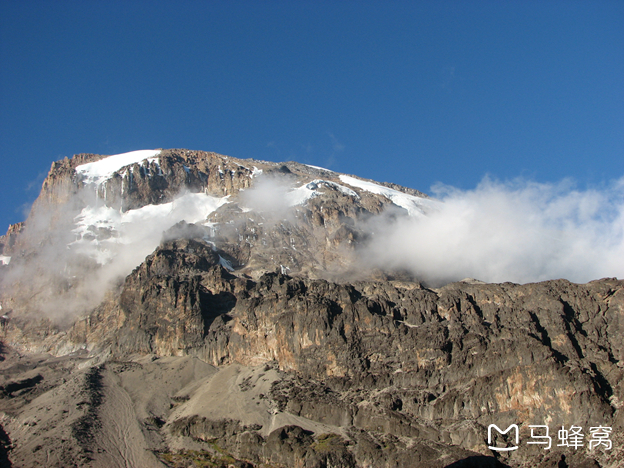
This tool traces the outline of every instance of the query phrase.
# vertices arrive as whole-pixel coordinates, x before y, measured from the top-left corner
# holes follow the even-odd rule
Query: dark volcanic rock
[[[97,155],[79,155],[53,164],[29,219],[0,238],[0,252],[13,258],[0,271],[2,305],[0,379],[0,463],[12,457],[15,465],[86,466],[186,466],[196,463],[250,467],[502,467],[623,466],[624,281],[607,278],[580,285],[561,280],[522,285],[458,282],[436,289],[427,288],[406,273],[356,263],[358,248],[373,235],[363,228],[369,218],[382,213],[392,219],[408,213],[382,195],[343,186],[339,174],[295,163],[278,164],[186,150],[164,150],[154,159],[127,165],[95,185],[76,171],[77,166],[103,158]],[[159,209],[185,192],[219,197],[222,203],[195,224],[174,221],[160,229],[148,252],[162,239],[161,244],[130,272],[98,276],[116,256],[102,247],[126,242],[119,224],[96,218],[76,229],[96,205],[117,220],[134,209]],[[269,183],[281,184],[306,199],[276,208],[253,208],[255,180],[262,173]],[[488,428],[492,423],[503,429],[517,423],[521,441],[517,451],[495,452],[487,446],[513,443],[512,436],[499,434],[488,443]],[[582,426],[586,442],[576,449],[556,444],[559,429]],[[611,427],[611,449],[588,447],[589,429],[598,426]],[[550,451],[529,443],[532,425],[548,426],[554,442]],[[390,184],[381,185],[420,198],[424,194]],[[73,300],[96,293],[97,302]],[[85,278],[103,278],[94,288]],[[236,405],[225,398],[237,394]]]
[[[290,277],[277,273],[267,273],[256,282],[232,275],[219,265],[219,254],[197,240],[167,241],[126,279],[118,304],[124,318],[118,330],[108,330],[114,337],[113,353],[121,357],[137,353],[168,355],[191,354],[219,366],[238,362],[249,366],[276,359],[281,369],[293,372],[293,379],[274,385],[271,396],[282,411],[329,425],[356,428],[366,434],[377,433],[393,438],[398,458],[386,459],[383,466],[401,465],[399,440],[407,438],[433,444],[451,444],[485,453],[486,426],[518,424],[526,441],[529,425],[550,424],[553,431],[562,425],[597,426],[603,424],[621,431],[622,371],[622,314],[624,310],[624,281],[606,279],[581,285],[562,280],[523,285],[454,283],[434,291],[410,282],[363,282],[344,284]],[[523,453],[537,463],[545,454],[527,445]],[[293,436],[299,447],[305,437]],[[576,456],[591,454],[581,448]],[[284,450],[299,454],[293,447]]]

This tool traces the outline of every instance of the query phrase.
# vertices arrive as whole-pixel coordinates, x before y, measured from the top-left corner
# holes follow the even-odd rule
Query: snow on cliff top
[[[376,194],[384,196],[390,200],[396,205],[401,207],[407,210],[410,216],[419,216],[424,214],[423,206],[430,204],[430,200],[423,198],[407,194],[393,189],[345,175],[340,175],[339,177],[341,181],[347,184],[364,190]]]
[[[320,194],[318,190],[319,186],[328,186],[340,191],[344,194],[355,198],[359,198],[359,195],[354,191],[337,183],[324,180],[316,179],[290,191],[286,194],[288,207],[289,206],[303,205],[310,199]]]
[[[72,231],[77,238],[67,245],[94,259],[102,265],[115,261],[116,257],[123,256],[123,260],[131,269],[140,264],[146,256],[156,248],[161,241],[163,231],[183,220],[189,223],[200,223],[205,221],[208,215],[216,210],[222,205],[228,203],[228,196],[220,198],[210,196],[203,193],[188,193],[170,202],[158,205],[146,205],[140,208],[123,212],[103,205],[85,207],[75,219],[76,228]],[[128,246],[124,250],[123,245]]]
[[[315,169],[327,172],[328,172],[332,173],[336,171],[334,171],[321,167],[308,164],[304,164],[304,165],[309,167]]]
[[[161,150],[139,150],[110,156],[95,162],[83,164],[76,167],[76,172],[84,177],[86,183],[94,183],[99,184],[110,178],[114,172],[118,171],[122,168],[129,165],[141,162],[146,159],[155,158],[160,154]]]

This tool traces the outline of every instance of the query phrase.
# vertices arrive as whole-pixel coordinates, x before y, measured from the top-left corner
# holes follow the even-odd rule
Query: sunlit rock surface
[[[272,163],[186,150],[152,150],[114,156],[80,155],[53,164],[29,219],[3,236],[1,256],[11,258],[0,266],[2,360],[0,364],[0,459],[15,466],[189,466],[196,462],[216,466],[299,467],[623,466],[622,367],[624,356],[624,281],[611,278],[580,285],[560,280],[529,284],[488,284],[475,280],[429,286],[406,272],[368,263],[359,250],[375,238],[367,223],[375,215],[388,219],[425,216],[435,203],[416,190],[368,181],[297,163]],[[499,452],[487,446],[513,447],[512,433],[488,440],[488,426],[519,425],[519,449]],[[582,447],[559,446],[558,430],[580,425],[585,435]],[[590,427],[610,427],[610,445],[590,446]],[[531,425],[548,426],[552,447],[531,443]]]

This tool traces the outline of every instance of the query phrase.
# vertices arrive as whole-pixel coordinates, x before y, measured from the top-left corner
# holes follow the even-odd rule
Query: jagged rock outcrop
[[[10,225],[5,235],[0,236],[0,254],[9,256],[13,253],[13,248],[17,239],[24,228],[24,222],[20,222],[15,224]]]

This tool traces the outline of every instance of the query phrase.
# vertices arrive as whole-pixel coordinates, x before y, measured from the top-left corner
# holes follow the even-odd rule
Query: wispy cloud
[[[15,209],[15,213],[19,213],[25,220],[27,218],[31,210],[33,203],[34,202],[25,202],[20,205]]]
[[[345,145],[338,141],[338,140],[333,133],[329,132],[328,133],[328,134],[331,140],[333,152],[340,152],[344,151],[345,147]]]
[[[326,132],[330,140],[330,149],[326,154],[326,158],[324,164],[323,162],[324,167],[332,168],[336,165],[338,158],[338,154],[343,152],[345,150],[346,146],[340,142],[332,132]]]
[[[43,182],[47,174],[47,173],[43,172],[39,172],[35,178],[27,183],[26,187],[26,191],[32,191],[33,189],[37,189],[37,191],[40,189]]]

